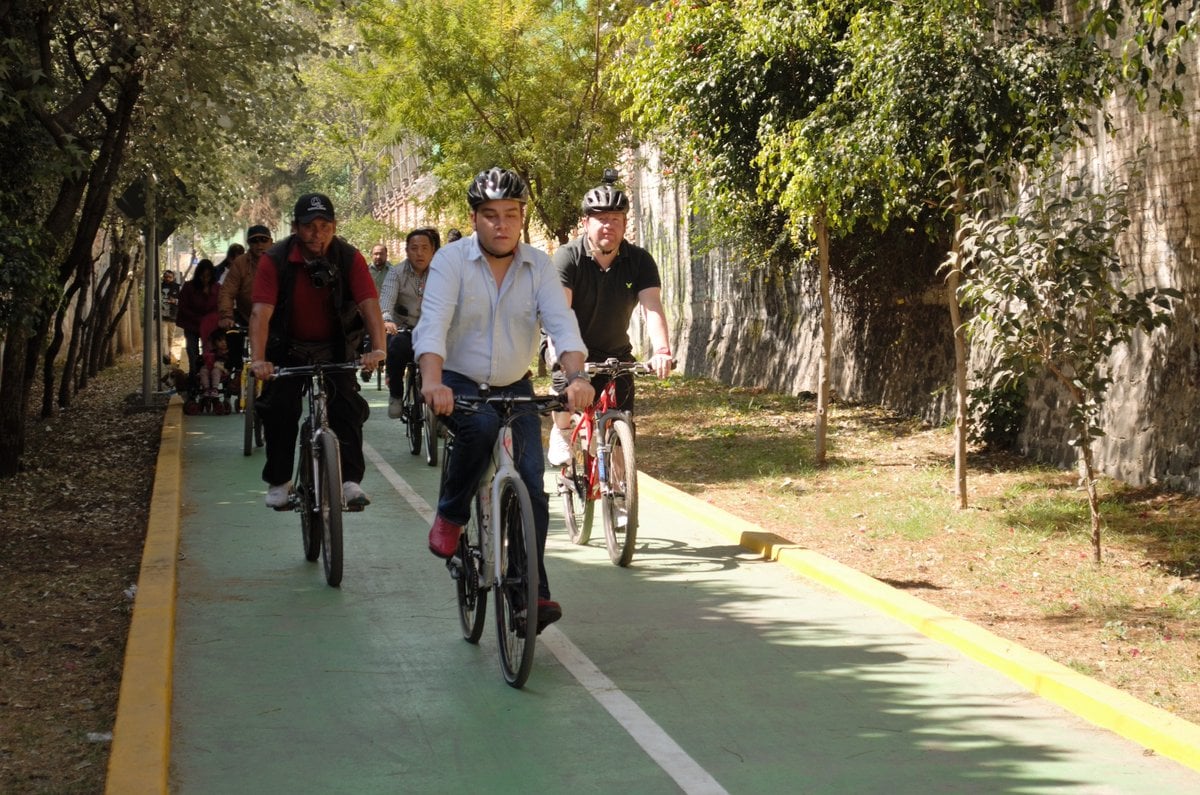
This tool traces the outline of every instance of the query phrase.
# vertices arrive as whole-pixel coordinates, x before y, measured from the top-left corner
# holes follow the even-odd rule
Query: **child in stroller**
[[[225,329],[216,328],[214,323],[213,329],[206,329],[201,365],[196,374],[196,380],[191,397],[185,406],[185,411],[190,414],[210,413],[222,415],[231,413],[230,397],[233,392],[232,379],[226,365],[228,354],[228,344],[225,338]]]

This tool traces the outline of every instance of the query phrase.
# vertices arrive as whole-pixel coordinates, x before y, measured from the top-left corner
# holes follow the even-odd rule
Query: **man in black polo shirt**
[[[628,196],[614,186],[618,174],[610,169],[605,172],[603,184],[588,191],[583,200],[584,234],[559,248],[553,255],[569,304],[575,312],[583,339],[588,349],[587,362],[603,362],[611,357],[630,362],[634,350],[628,334],[630,320],[639,303],[645,311],[645,322],[654,350],[650,363],[659,377],[664,378],[669,374],[673,362],[666,321],[661,301],[661,280],[655,260],[646,250],[623,239],[630,204]],[[554,414],[547,459],[551,465],[558,466],[569,460],[570,414],[563,412]],[[617,378],[616,390],[619,408],[633,412],[633,379],[631,374]],[[552,375],[556,391],[565,388],[565,377],[556,365]],[[606,379],[599,377],[593,382],[598,396]]]

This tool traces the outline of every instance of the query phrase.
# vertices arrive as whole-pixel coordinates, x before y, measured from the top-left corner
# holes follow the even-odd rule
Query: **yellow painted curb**
[[[1089,677],[820,554],[804,548],[703,501],[639,472],[639,492],[679,511],[746,548],[787,565],[801,575],[847,595],[909,625],[929,637],[958,650],[1005,675],[1035,693],[1093,723],[1196,770],[1200,770],[1200,727]]]
[[[126,650],[106,783],[106,793],[113,795],[167,793],[170,756],[170,718],[181,495],[182,401],[177,395],[170,400],[164,418],[146,537]]]

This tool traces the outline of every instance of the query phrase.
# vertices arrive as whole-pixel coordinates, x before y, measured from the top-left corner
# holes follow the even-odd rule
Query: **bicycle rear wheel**
[[[451,563],[458,567],[452,570],[455,580],[460,622],[464,639],[473,644],[479,643],[484,627],[488,597],[484,584],[486,580],[484,570],[486,555],[482,545],[480,517],[480,502],[477,496],[473,515],[463,528],[456,557]]]
[[[538,582],[537,550],[532,508],[527,491],[519,479],[506,478],[500,485],[498,505],[494,505],[495,531],[500,539],[495,614],[501,669],[506,682],[515,689],[525,685],[532,669],[537,628],[537,604]]]
[[[405,381],[403,393],[405,398],[404,403],[404,412],[406,424],[406,433],[411,454],[416,455],[420,454],[422,443],[422,419],[423,413],[419,390],[417,385],[416,364],[410,364],[405,370]]]
[[[244,396],[242,402],[243,419],[244,423],[243,446],[243,455],[248,456],[252,455],[255,438],[255,426],[256,422],[255,415],[256,380],[251,372],[247,371],[243,377],[242,387]]]
[[[317,485],[321,490],[319,497],[320,512],[323,525],[322,556],[326,581],[331,587],[339,587],[342,578],[343,566],[342,500],[340,454],[337,437],[333,432],[326,430],[319,435],[319,481]]]
[[[423,403],[422,408],[423,420],[422,424],[426,453],[425,457],[428,465],[432,467],[438,465],[439,455],[438,443],[440,432],[440,421],[429,405]]]
[[[595,503],[589,499],[588,456],[580,443],[576,442],[572,447],[572,459],[561,468],[558,480],[558,487],[561,498],[565,523],[570,540],[577,545],[586,545],[590,539]]]
[[[311,563],[319,559],[324,531],[321,515],[316,508],[316,494],[314,486],[316,471],[312,449],[312,442],[310,422],[306,420],[301,427],[297,474],[295,489],[298,507],[301,517],[302,538],[305,558]]]
[[[609,452],[607,472],[607,488],[601,496],[606,545],[612,562],[623,567],[631,562],[636,543],[637,523],[637,476],[632,427],[626,419],[616,419],[611,422],[606,433]]]

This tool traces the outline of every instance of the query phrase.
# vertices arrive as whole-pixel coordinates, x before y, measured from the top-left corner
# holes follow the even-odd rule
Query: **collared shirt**
[[[581,236],[558,248],[552,258],[563,284],[572,291],[572,306],[588,349],[587,361],[602,362],[610,358],[628,360],[632,354],[632,344],[628,332],[631,317],[639,302],[640,293],[647,288],[661,288],[661,278],[653,257],[644,249],[625,240],[620,241],[617,253],[608,270],[602,270],[594,258],[587,236]]]
[[[382,265],[377,266],[373,260],[367,265],[376,288],[377,293],[382,293],[382,286],[388,274],[393,268],[391,264],[385,261]]]
[[[499,288],[474,234],[438,249],[431,264],[423,301],[421,318],[414,332],[414,356],[432,353],[444,358],[444,369],[461,374],[479,383],[504,387],[522,378],[535,358],[540,340],[540,327],[544,325],[560,351],[586,352],[574,314],[569,308],[557,273],[546,253],[522,242]]]
[[[429,269],[422,274],[418,274],[407,258],[399,264],[391,268],[383,283],[380,296],[380,302],[384,321],[411,328],[415,327],[420,317],[422,301]]]

